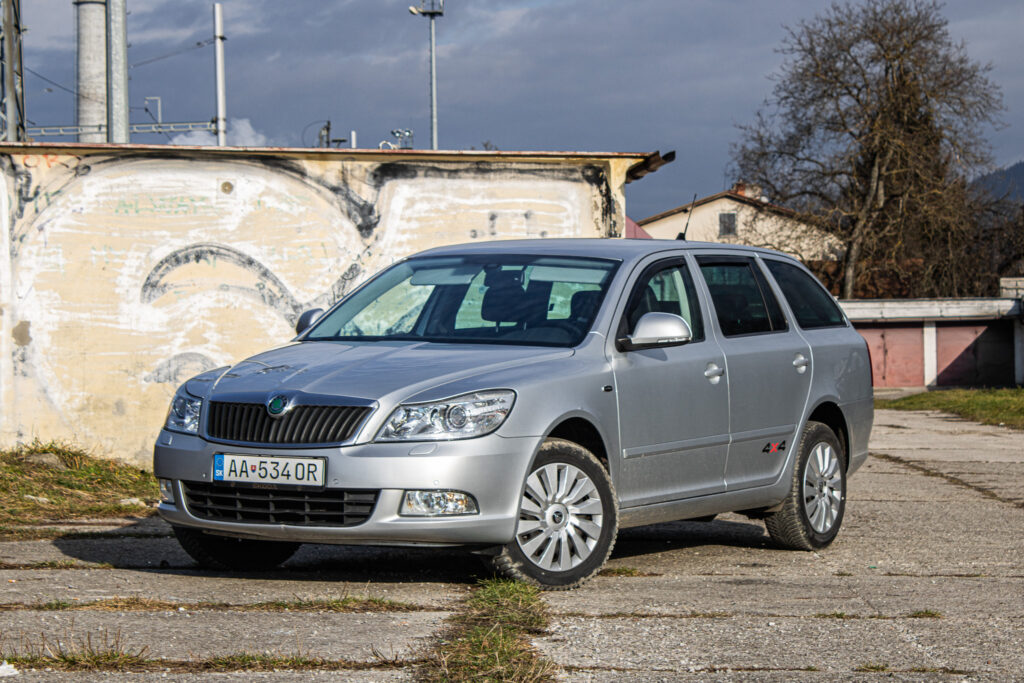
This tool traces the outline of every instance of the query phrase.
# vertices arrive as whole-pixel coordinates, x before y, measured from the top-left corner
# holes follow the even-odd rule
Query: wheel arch
[[[850,453],[850,437],[846,419],[841,409],[835,402],[826,400],[816,406],[808,417],[808,422],[813,421],[824,424],[830,428],[839,440],[846,455],[845,468],[849,469]]]
[[[592,420],[584,416],[578,415],[571,415],[564,417],[548,431],[546,438],[554,438],[561,439],[575,443],[591,452],[600,462],[608,473],[612,475],[606,442],[600,430]]]

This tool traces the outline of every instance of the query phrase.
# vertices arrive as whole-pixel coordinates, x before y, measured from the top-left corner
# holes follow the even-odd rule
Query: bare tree
[[[785,58],[771,95],[751,125],[742,127],[742,141],[732,149],[738,176],[763,187],[774,201],[793,208],[801,218],[837,236],[846,247],[839,279],[842,297],[853,298],[863,265],[923,261],[939,256],[938,243],[963,239],[965,221],[977,211],[965,180],[989,162],[988,147],[980,131],[1002,111],[1000,90],[986,77],[990,67],[970,60],[963,45],[952,41],[938,2],[923,0],[868,0],[860,4],[834,4],[821,15],[790,28],[779,50]],[[931,253],[913,254],[926,246]]]

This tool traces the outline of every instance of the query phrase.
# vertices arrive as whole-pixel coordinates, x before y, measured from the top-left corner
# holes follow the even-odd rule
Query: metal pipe
[[[226,146],[226,103],[224,57],[224,42],[222,8],[221,3],[214,3],[215,68],[216,72],[216,120],[217,146]]]
[[[129,129],[129,112],[126,22],[126,0],[108,0],[106,22],[106,59],[107,123],[108,143],[128,143],[130,138]]]
[[[23,92],[21,78],[22,60],[21,62],[20,5],[16,4],[18,0],[2,0],[3,18],[3,26],[1,35],[3,64],[3,93],[5,125],[4,136],[6,141],[13,142],[24,140],[23,103]]]
[[[431,13],[429,17],[430,29],[430,84],[431,106],[431,146],[432,150],[438,150],[437,112],[436,71],[435,38],[435,14]]]

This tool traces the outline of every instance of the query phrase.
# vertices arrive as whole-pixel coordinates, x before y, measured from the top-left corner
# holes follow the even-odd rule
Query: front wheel
[[[575,443],[550,438],[541,447],[523,487],[515,537],[490,560],[494,569],[509,578],[525,581],[546,590],[564,590],[577,587],[597,572],[609,557],[617,534],[618,510],[616,494],[608,473],[592,453]]]
[[[809,421],[804,430],[797,462],[794,468],[790,492],[779,510],[765,517],[765,525],[772,539],[783,548],[802,550],[815,550],[829,545],[837,535],[844,516],[846,497],[846,456],[838,438],[827,425]]]

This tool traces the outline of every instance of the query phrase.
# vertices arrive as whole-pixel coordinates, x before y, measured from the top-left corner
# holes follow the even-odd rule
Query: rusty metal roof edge
[[[464,150],[435,150],[405,149],[387,150],[371,149],[287,147],[235,147],[167,145],[161,144],[147,145],[141,144],[18,142],[0,142],[0,153],[12,153],[53,149],[71,153],[84,151],[107,152],[197,152],[228,155],[241,154],[273,155],[278,154],[340,156],[372,156],[456,159],[465,158],[489,158],[525,160],[537,159],[544,160],[571,159],[634,159],[641,161],[648,157],[649,153],[616,152]]]

